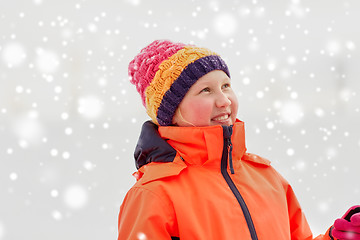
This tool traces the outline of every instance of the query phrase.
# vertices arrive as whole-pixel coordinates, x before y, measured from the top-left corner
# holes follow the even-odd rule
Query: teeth
[[[220,117],[215,118],[212,120],[219,121],[225,120],[229,118],[229,115],[227,114],[225,115],[224,115]]]

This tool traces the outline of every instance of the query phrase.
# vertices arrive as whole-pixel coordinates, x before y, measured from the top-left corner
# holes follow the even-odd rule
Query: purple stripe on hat
[[[183,70],[178,78],[174,82],[171,86],[169,90],[165,93],[163,97],[160,105],[158,109],[157,116],[158,123],[163,126],[167,126],[172,125],[172,120],[176,110],[178,106],[192,85],[200,78],[204,75],[214,70],[221,70],[225,72],[230,79],[230,74],[227,66],[223,60],[218,55],[212,55],[201,58],[190,64]]]

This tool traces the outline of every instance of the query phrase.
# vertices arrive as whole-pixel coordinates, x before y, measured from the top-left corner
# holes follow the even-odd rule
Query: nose
[[[222,107],[227,107],[232,104],[231,103],[230,98],[223,92],[219,92],[221,93],[217,94],[215,103],[217,107],[221,108]]]

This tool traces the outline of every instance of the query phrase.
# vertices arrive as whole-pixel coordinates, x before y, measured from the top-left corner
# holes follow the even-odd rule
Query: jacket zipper
[[[252,240],[258,240],[258,239],[254,225],[252,220],[251,215],[245,202],[239,191],[236,187],[230,176],[227,171],[228,156],[230,161],[230,168],[232,168],[232,160],[231,152],[232,148],[231,138],[232,132],[232,126],[223,126],[223,131],[224,143],[221,161],[221,172],[224,178],[231,190],[235,196],[242,210],[248,226]],[[233,169],[232,169],[232,173],[233,173]],[[230,153],[229,151],[230,148]]]

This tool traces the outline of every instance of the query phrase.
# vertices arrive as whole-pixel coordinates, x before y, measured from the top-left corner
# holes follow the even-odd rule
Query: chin
[[[210,125],[214,126],[217,125],[228,126],[233,125],[233,121],[230,119],[229,119],[225,121],[211,121]]]

